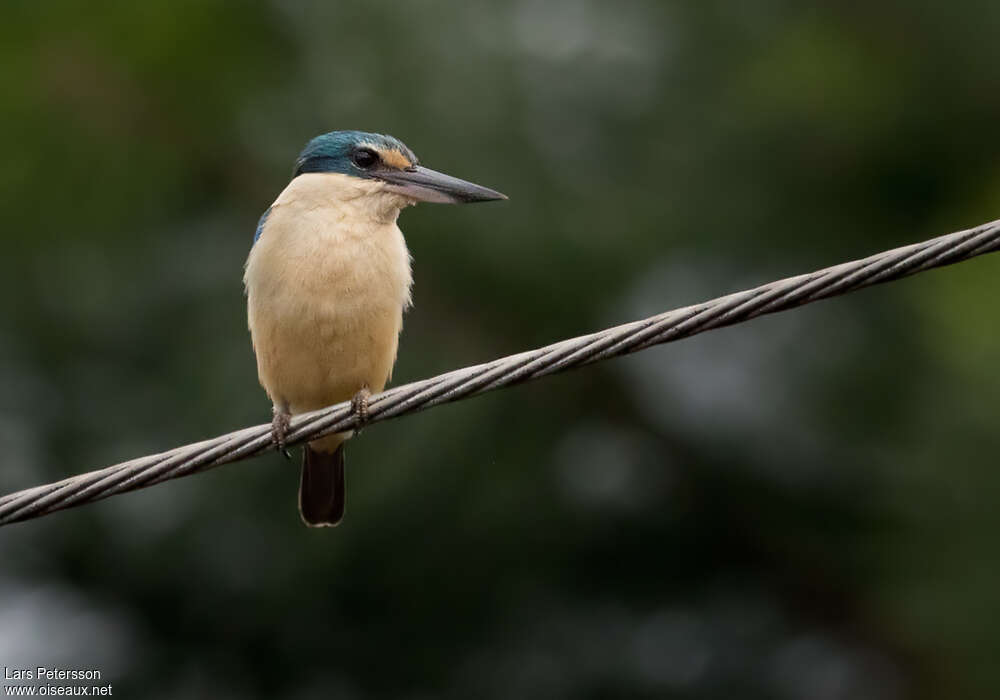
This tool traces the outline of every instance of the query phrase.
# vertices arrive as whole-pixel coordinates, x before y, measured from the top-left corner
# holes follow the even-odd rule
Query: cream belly
[[[396,356],[403,311],[409,305],[411,278],[409,254],[395,219],[408,200],[383,191],[380,183],[328,173],[299,175],[273,204],[262,234],[251,251],[245,271],[249,326],[257,359],[259,379],[276,407],[296,415],[352,398],[363,386],[379,392],[389,379]],[[348,436],[338,435],[314,443],[314,447],[332,451]]]

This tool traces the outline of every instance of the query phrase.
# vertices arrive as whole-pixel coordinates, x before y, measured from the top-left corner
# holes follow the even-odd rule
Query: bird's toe
[[[290,426],[290,415],[287,411],[281,410],[275,407],[272,423],[272,437],[277,449],[288,459],[291,460],[291,455],[286,446],[286,439]]]
[[[360,432],[361,429],[369,419],[369,401],[371,394],[369,387],[365,385],[355,394],[351,401],[351,408],[353,413],[357,419],[357,425],[354,432]]]

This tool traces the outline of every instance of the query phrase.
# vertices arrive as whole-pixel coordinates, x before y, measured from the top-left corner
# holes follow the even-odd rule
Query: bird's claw
[[[367,422],[369,417],[369,400],[371,393],[367,385],[361,388],[354,396],[351,401],[351,407],[352,413],[357,417],[357,425],[354,432],[358,434]]]
[[[284,455],[286,459],[291,460],[291,455],[286,445],[286,437],[290,427],[290,414],[282,410],[275,408],[272,423],[272,434],[273,440],[278,450]]]

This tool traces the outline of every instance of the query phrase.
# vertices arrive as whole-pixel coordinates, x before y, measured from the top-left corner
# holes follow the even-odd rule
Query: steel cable
[[[389,389],[370,398],[366,425],[622,355],[791,308],[1000,250],[1000,220],[970,229],[761,286],[602,331]],[[245,459],[275,448],[269,423],[239,430],[231,433],[0,497],[0,525],[18,522]],[[292,418],[287,444],[299,444],[328,433],[345,431],[360,427],[348,401]]]

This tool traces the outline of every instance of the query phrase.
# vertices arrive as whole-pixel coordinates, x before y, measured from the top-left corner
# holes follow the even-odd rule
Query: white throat
[[[401,210],[405,207],[417,203],[413,199],[394,192],[384,183],[378,180],[364,179],[337,173],[305,173],[294,178],[277,199],[273,206],[278,207],[290,204],[307,209],[337,209],[345,220],[356,223],[392,224],[396,221]]]

